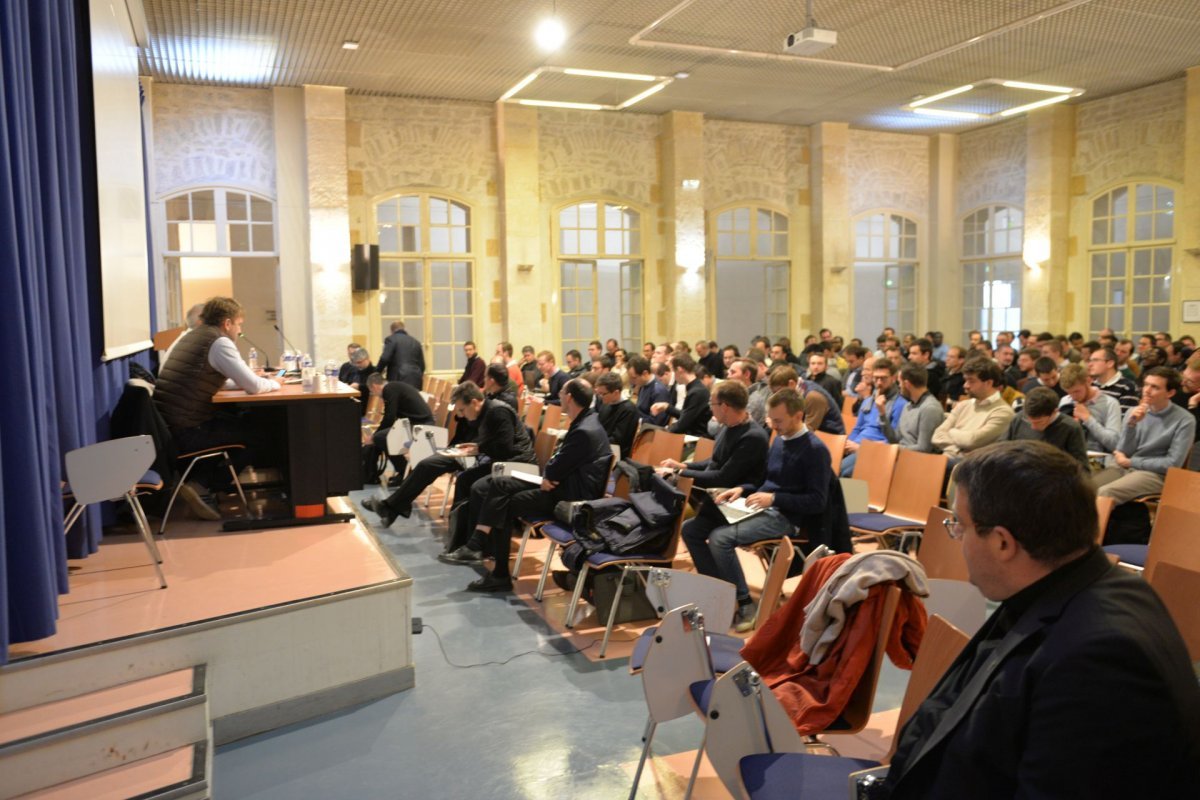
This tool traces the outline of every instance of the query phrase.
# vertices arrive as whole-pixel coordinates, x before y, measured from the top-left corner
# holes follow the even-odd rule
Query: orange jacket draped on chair
[[[889,584],[879,584],[871,588],[867,599],[853,607],[847,616],[845,629],[820,664],[812,664],[800,647],[800,633],[805,620],[805,608],[842,564],[850,558],[850,554],[838,554],[817,561],[805,572],[796,591],[742,649],[741,654],[756,670],[782,703],[801,734],[818,733],[828,728],[840,715],[870,663],[878,635],[885,591]],[[921,600],[908,592],[902,592],[886,648],[887,656],[900,668],[910,670],[925,629],[926,615]]]

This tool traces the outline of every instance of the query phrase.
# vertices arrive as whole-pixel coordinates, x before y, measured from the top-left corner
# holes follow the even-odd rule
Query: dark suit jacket
[[[381,431],[388,429],[399,419],[409,419],[412,425],[433,425],[435,421],[428,404],[416,389],[406,382],[392,381],[384,385],[382,392],[384,407],[384,414],[379,427]]]
[[[667,412],[669,416],[678,418],[676,422],[669,427],[670,432],[703,437],[707,435],[707,424],[712,415],[709,406],[710,392],[700,379],[694,379],[686,386],[683,405],[681,409],[676,409],[673,405],[668,408]]]
[[[715,379],[722,380],[726,377],[726,372],[722,352],[718,350],[710,350],[707,355],[699,360],[699,363],[703,365]]]
[[[479,453],[494,462],[507,461],[515,461],[531,463],[535,460],[533,445],[529,435],[529,430],[517,416],[514,409],[500,399],[490,399],[485,401],[485,407],[480,416],[476,441]]]
[[[561,370],[558,370],[551,375],[548,381],[548,393],[545,399],[546,404],[561,405],[559,394],[563,386],[571,379],[569,375]]]
[[[402,381],[417,389],[421,388],[425,364],[422,346],[418,340],[403,331],[397,331],[389,336],[385,341],[383,352],[378,362],[379,369],[385,371],[385,375],[389,381]]]
[[[637,402],[636,408],[642,421],[653,425],[665,426],[668,421],[668,416],[666,411],[657,414],[651,414],[650,409],[657,402],[671,402],[668,390],[660,381],[654,379],[638,389]]]
[[[763,428],[748,418],[745,423],[731,428],[722,427],[716,438],[712,458],[693,462],[679,474],[683,477],[693,478],[693,486],[702,489],[739,486],[745,484],[760,484],[765,476],[768,448],[768,436]]]
[[[931,703],[951,702],[929,731],[910,746],[903,738],[887,782],[891,798],[1107,798],[1194,797],[1200,768],[1200,692],[1184,644],[1160,601],[1142,578],[1118,571],[1098,548],[1080,560],[1059,569],[1053,581],[973,670],[966,670],[996,622],[998,611],[971,641],[909,725],[919,720]],[[948,689],[957,672],[961,690]]]
[[[546,464],[543,474],[546,479],[559,482],[553,493],[554,501],[596,499],[602,496],[607,482],[611,452],[609,440],[594,411],[586,408],[570,425],[557,452]]]
[[[628,457],[640,422],[639,415],[636,407],[626,399],[613,404],[601,404],[597,412],[600,423],[607,433],[610,443],[615,444],[620,447],[622,457]]]

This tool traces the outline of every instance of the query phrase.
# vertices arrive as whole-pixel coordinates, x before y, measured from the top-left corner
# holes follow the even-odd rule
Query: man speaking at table
[[[233,298],[215,297],[206,301],[200,315],[200,324],[179,342],[161,368],[154,395],[157,408],[168,426],[179,452],[191,452],[232,444],[243,444],[246,448],[231,451],[235,469],[240,470],[253,461],[255,453],[263,445],[263,437],[237,414],[219,410],[212,403],[213,394],[222,388],[241,389],[249,394],[277,391],[281,385],[275,380],[258,376],[243,362],[235,343],[242,330],[244,319],[243,307]],[[205,519],[219,519],[219,513],[200,496],[210,490],[228,489],[232,480],[222,463],[210,459],[199,462],[192,473],[193,479],[180,489],[180,494],[194,513]]]

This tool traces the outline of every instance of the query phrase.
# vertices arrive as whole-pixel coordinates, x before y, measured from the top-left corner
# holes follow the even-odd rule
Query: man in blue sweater
[[[887,358],[877,358],[871,363],[870,375],[874,388],[874,394],[864,401],[859,411],[855,426],[848,437],[840,474],[844,477],[852,476],[859,445],[864,440],[888,443],[889,439],[884,429],[883,418],[887,418],[892,429],[898,429],[901,414],[908,402],[901,394],[896,382],[898,367]]]
[[[768,399],[768,421],[777,435],[768,452],[766,480],[760,485],[749,483],[726,490],[715,498],[718,505],[744,497],[747,507],[758,512],[736,523],[717,527],[708,532],[707,543],[697,535],[697,528],[685,540],[698,572],[725,580],[735,585],[738,604],[735,628],[746,631],[753,623],[753,608],[749,591],[735,548],[764,540],[793,535],[809,520],[825,511],[831,479],[831,457],[824,444],[809,431],[804,422],[804,400],[797,392],[786,388],[775,393]]]

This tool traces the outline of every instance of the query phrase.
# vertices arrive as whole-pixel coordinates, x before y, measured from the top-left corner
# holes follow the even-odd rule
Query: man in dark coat
[[[423,349],[419,341],[407,333],[403,322],[397,321],[391,324],[392,334],[385,340],[383,352],[378,362],[379,370],[385,371],[388,381],[401,381],[417,389],[421,389],[425,365]]]
[[[466,341],[462,347],[467,358],[462,375],[459,380],[459,384],[469,380],[482,389],[487,364],[477,353],[476,344],[472,341]]]
[[[467,586],[468,591],[487,592],[505,592],[513,589],[508,560],[511,547],[511,528],[518,518],[531,516],[550,517],[556,504],[561,501],[596,499],[603,495],[611,461],[611,451],[608,438],[592,408],[594,397],[591,387],[584,380],[572,379],[564,386],[560,394],[564,414],[570,422],[567,432],[554,456],[547,462],[539,486],[512,476],[490,477],[477,481],[472,489],[468,508],[476,530],[488,538],[490,553],[495,562],[492,572]]]
[[[372,444],[377,453],[387,452],[387,436],[394,424],[401,419],[408,419],[413,426],[435,424],[430,407],[418,390],[407,383],[399,381],[385,382],[381,373],[374,373],[368,377],[367,382],[371,395],[383,397],[384,413],[379,426],[373,436]],[[398,474],[403,474],[408,463],[405,455],[389,455],[388,457]]]
[[[1083,469],[1069,455],[1044,442],[1000,442],[968,454],[956,469],[955,517],[946,524],[951,536],[960,540],[971,580],[987,598],[1001,603],[897,736],[898,745],[883,786],[870,797],[933,799],[954,798],[1073,797],[1087,798],[1182,797],[1194,795],[1200,768],[1200,692],[1187,650],[1166,609],[1146,580],[1114,567],[1095,543],[1097,517],[1094,495]]]

